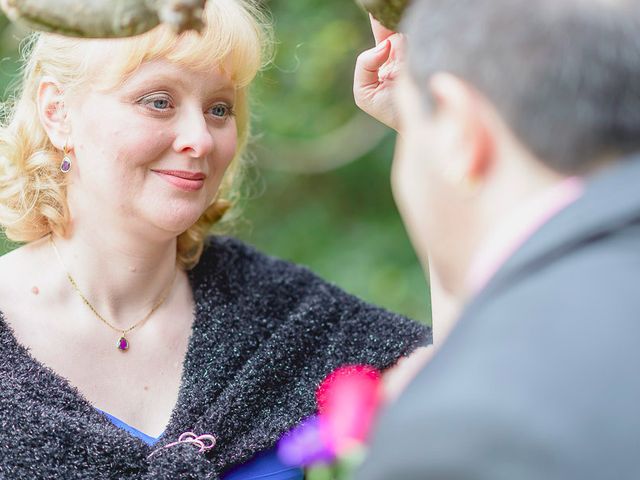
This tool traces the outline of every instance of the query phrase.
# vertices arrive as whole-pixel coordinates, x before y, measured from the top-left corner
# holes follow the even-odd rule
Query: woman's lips
[[[204,186],[205,174],[201,172],[195,172],[176,170],[151,170],[169,183],[178,188],[185,191],[198,191]]]

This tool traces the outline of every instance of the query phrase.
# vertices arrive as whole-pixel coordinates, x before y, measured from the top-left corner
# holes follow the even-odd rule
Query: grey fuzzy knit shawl
[[[193,330],[183,368],[183,375],[179,397],[166,430],[156,447],[151,447],[114,425],[100,413],[67,381],[37,361],[18,343],[2,317],[0,323],[0,478],[5,479],[218,479],[220,474],[232,466],[246,461],[258,452],[272,447],[284,433],[315,411],[315,389],[326,375],[343,364],[365,363],[384,369],[419,346],[431,342],[430,331],[407,319],[364,303],[322,280],[305,269],[264,255],[233,239],[217,238],[210,241],[199,264],[189,275],[196,303]],[[201,454],[194,445],[182,444],[161,450],[148,459],[151,450],[175,441],[184,431],[217,436],[216,448]]]

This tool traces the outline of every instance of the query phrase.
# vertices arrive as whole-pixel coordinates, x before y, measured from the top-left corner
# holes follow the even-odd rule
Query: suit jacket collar
[[[608,235],[640,219],[640,155],[628,157],[600,172],[587,181],[583,195],[577,200],[552,218],[527,240],[501,267],[487,284],[470,303],[470,307],[481,303],[513,285],[542,267],[571,251],[599,237]]]

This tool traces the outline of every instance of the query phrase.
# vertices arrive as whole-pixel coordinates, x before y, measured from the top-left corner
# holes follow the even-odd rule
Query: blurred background
[[[256,140],[251,148],[253,160],[247,173],[241,215],[232,233],[267,253],[304,265],[331,282],[364,299],[426,323],[430,323],[430,306],[427,286],[392,199],[389,178],[395,138],[392,132],[359,113],[353,102],[351,90],[354,62],[359,52],[373,45],[367,15],[350,0],[264,0],[265,6],[271,11],[276,29],[277,51],[274,64],[258,78],[253,90]],[[4,99],[19,67],[17,59],[20,41],[26,32],[11,24],[0,14],[0,92]],[[5,241],[0,241],[0,254],[12,247]]]

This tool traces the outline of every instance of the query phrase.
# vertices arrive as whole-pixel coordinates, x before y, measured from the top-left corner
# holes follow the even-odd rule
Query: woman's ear
[[[40,81],[37,93],[37,103],[39,119],[52,144],[62,151],[66,144],[69,149],[68,141],[71,132],[68,112],[64,100],[64,90],[61,84],[55,78],[48,76],[44,76]]]
[[[482,184],[493,162],[494,146],[494,136],[483,108],[484,104],[480,95],[464,81],[449,73],[438,73],[431,78],[429,88],[435,104],[434,120],[440,123],[440,132],[447,140],[448,153],[445,157],[449,164],[442,167],[450,178],[457,178],[468,183]]]

